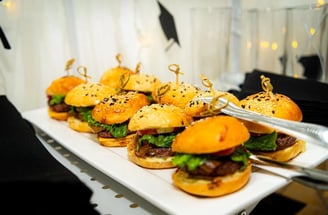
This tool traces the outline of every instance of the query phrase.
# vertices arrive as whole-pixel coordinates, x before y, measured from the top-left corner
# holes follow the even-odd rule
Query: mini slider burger
[[[211,97],[215,98],[216,97],[221,97],[227,99],[228,102],[231,102],[238,106],[239,106],[239,101],[237,97],[236,97],[232,94],[228,92],[219,91],[213,96],[213,93],[206,91],[197,94],[194,98],[194,99],[190,100],[184,108],[185,112],[190,115],[196,120],[204,117],[217,115],[221,113],[220,109],[214,106],[209,103],[198,100],[197,99],[197,98],[206,97]]]
[[[214,90],[213,85],[209,79],[202,75],[201,76],[203,86],[209,88],[209,89],[205,91],[201,91],[193,98],[195,99],[190,100],[184,108],[185,112],[190,115],[196,120],[204,117],[217,115],[221,112],[219,108],[217,108],[210,104],[209,103],[198,100],[197,99],[197,98],[206,97],[211,96],[209,97],[217,98],[221,97],[227,99],[228,102],[231,102],[236,105],[239,106],[239,100],[236,96],[229,92]]]
[[[117,93],[116,89],[110,87],[96,82],[88,82],[79,85],[74,88],[68,92],[65,98],[65,102],[71,106],[71,111],[70,109],[68,120],[67,118],[68,126],[72,129],[81,132],[91,133],[95,133],[100,129],[89,125],[88,121],[91,117],[91,111],[96,105],[102,101],[102,99],[109,96]]]
[[[148,98],[144,94],[130,91],[132,92],[123,93],[106,97],[98,104],[97,104],[92,111],[92,117],[88,120],[89,124],[102,129],[97,133],[97,138],[100,144],[107,147],[115,147],[126,146],[129,142],[133,142],[136,136],[136,132],[128,130],[128,124],[130,119],[138,110],[144,106],[148,105]]]
[[[67,75],[65,76],[60,77],[52,81],[51,83],[46,90],[48,109],[48,113],[50,117],[57,120],[61,120],[66,121],[68,117],[68,111],[70,110],[70,106],[69,105],[65,103],[65,97],[68,92],[73,88],[76,86],[85,82],[83,79],[76,76],[71,75],[67,74],[69,73],[70,66],[74,63],[74,59],[72,59],[67,62],[66,67]]]
[[[169,70],[175,73],[176,77],[176,81],[174,82],[168,82],[159,84],[153,91],[152,93],[152,97],[155,103],[164,104],[171,104],[180,107],[180,108],[184,108],[188,102],[194,98],[197,94],[201,92],[200,88],[199,88],[194,85],[184,82],[179,82],[178,77],[179,74],[183,74],[180,70],[180,69],[179,65],[174,64],[170,64],[172,65],[169,65]]]
[[[152,169],[161,169],[174,167],[172,160],[174,154],[171,149],[171,145],[176,135],[192,122],[192,118],[188,115],[184,113],[182,109],[176,106],[167,104],[152,104],[142,108],[131,118],[128,126],[129,130],[136,131],[137,137],[134,142],[130,142],[127,147],[129,160],[142,167]]]
[[[130,73],[124,74],[123,75],[127,81],[126,82],[122,87],[124,91],[134,91],[138,92],[143,93],[148,97],[149,101],[149,103],[153,103],[152,93],[161,82],[157,77],[151,74],[141,73],[140,72],[140,63],[139,63],[136,68],[136,69],[135,73],[131,74]]]
[[[121,54],[117,54],[116,57],[117,60],[119,64],[117,67],[110,68],[104,72],[100,78],[99,82],[112,88],[120,89],[123,84],[122,83],[122,79],[121,81],[122,76],[133,74],[133,71],[130,69],[126,67],[121,65],[122,59],[122,58]]]
[[[247,129],[242,122],[237,119],[230,116],[220,115],[205,118],[195,121],[182,132],[178,134],[172,144],[172,151],[176,152],[173,162],[178,168],[172,175],[173,184],[177,187],[186,192],[197,196],[214,197],[225,195],[241,189],[249,180],[251,173],[251,163],[248,159],[250,153],[244,148],[243,143],[249,139],[250,135]]]
[[[269,127],[246,121],[245,120],[245,125],[249,130],[251,134],[251,139],[244,144],[252,153],[266,156],[278,161],[289,161],[305,151],[305,141],[301,140],[282,132]],[[282,94],[272,92],[273,87],[270,82],[270,79],[263,76],[261,76],[262,82],[262,87],[264,91],[250,95],[240,101],[240,106],[247,110],[256,112],[267,116],[280,118],[283,119],[295,121],[302,121],[303,116],[300,108],[292,99]]]

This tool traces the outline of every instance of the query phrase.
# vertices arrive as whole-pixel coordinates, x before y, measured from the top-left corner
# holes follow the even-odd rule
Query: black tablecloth
[[[270,78],[274,93],[278,93],[285,94],[296,102],[300,107],[303,113],[303,122],[306,122],[324,125],[324,126],[328,126],[328,84],[323,83],[312,79],[299,79],[285,76],[264,71],[255,70],[249,73],[246,73],[244,82],[240,85],[241,91],[232,91],[240,100],[251,94],[263,91],[261,87],[261,81],[260,76],[263,75]]]
[[[0,131],[0,159],[1,171],[0,184],[1,188],[0,191],[2,198],[1,202],[0,213],[7,211],[8,214],[99,214],[94,208],[90,201],[93,192],[71,172],[49,154],[49,153],[36,136],[33,128],[21,115],[8,99],[6,96],[0,96],[1,117],[2,123]]]

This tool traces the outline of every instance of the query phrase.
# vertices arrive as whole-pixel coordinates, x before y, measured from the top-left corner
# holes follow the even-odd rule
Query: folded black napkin
[[[0,182],[2,199],[0,208],[3,212],[6,211],[10,214],[99,214],[94,208],[90,201],[93,192],[73,174],[54,158],[43,146],[36,136],[33,128],[21,115],[8,99],[6,96],[0,96],[1,117],[2,123],[0,131],[0,165],[1,173]]]
[[[300,107],[303,113],[303,122],[306,122],[324,125],[324,126],[328,126],[328,84],[323,83],[312,79],[299,79],[269,72],[265,71],[255,70],[249,73],[246,73],[244,81],[240,86],[241,91],[234,91],[232,92],[240,99],[244,98],[249,95],[255,93],[262,91],[261,82],[260,76],[263,75],[270,78],[274,93],[278,93],[285,94],[296,102]]]

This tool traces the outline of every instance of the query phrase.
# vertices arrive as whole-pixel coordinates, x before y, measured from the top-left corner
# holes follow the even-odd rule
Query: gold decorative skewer
[[[177,64],[170,64],[168,67],[169,71],[174,72],[176,76],[176,84],[179,84],[179,74],[184,74],[184,73],[180,71],[180,66]]]
[[[273,87],[270,81],[270,78],[266,77],[263,75],[260,76],[261,80],[261,84],[262,88],[267,95],[271,97],[272,95],[273,97]]]
[[[201,74],[200,77],[202,81],[203,82],[201,82],[203,86],[209,89],[210,93],[213,98],[211,102],[210,102],[208,106],[208,110],[200,114],[205,116],[207,115],[211,115],[218,114],[220,113],[222,108],[225,108],[228,104],[229,101],[223,105],[218,107],[215,106],[218,104],[218,99],[223,96],[227,94],[223,93],[221,94],[217,92],[216,92],[214,88],[213,87],[213,83],[205,76]]]
[[[121,90],[125,89],[124,88],[128,82],[130,78],[130,74],[131,75],[128,71],[123,73],[120,75],[120,80],[119,80],[120,82]]]
[[[119,79],[120,83],[121,89],[125,89],[124,88],[128,82],[130,78],[131,75],[132,74],[128,71],[125,72],[120,75],[120,81]],[[138,74],[140,73],[141,63],[139,63],[141,62],[137,63],[135,70],[134,72],[133,70],[133,74]]]
[[[119,65],[118,65],[120,68],[122,61],[122,56],[119,52],[116,56],[116,60],[118,61]]]
[[[141,63],[139,63],[141,62],[137,63],[134,73],[137,74],[139,74],[141,69]]]
[[[159,103],[161,99],[164,94],[170,90],[170,86],[169,84],[165,84],[161,86],[157,89],[156,93],[156,97],[158,97]],[[183,74],[180,70],[180,66],[177,64],[170,64],[168,67],[169,71],[174,72],[176,76],[176,80],[175,82],[177,86],[179,84],[179,80],[178,78],[179,74]]]
[[[170,86],[167,84],[165,84],[159,87],[158,88],[156,92],[156,98],[157,96],[160,103],[161,101],[161,99],[164,94],[170,90]]]
[[[213,90],[213,85],[211,81],[204,75],[201,74],[200,76],[202,85],[207,88],[208,88],[212,96],[216,96],[214,95],[216,94],[214,88]]]
[[[68,77],[69,75],[70,70],[71,72],[71,68],[75,61],[75,59],[73,58],[71,59],[70,59],[67,61],[65,66],[65,70],[67,74]]]
[[[77,69],[78,73],[84,77],[85,78],[85,82],[88,82],[88,79],[92,78],[90,77],[92,76],[88,76],[87,73],[87,68],[84,66],[79,66]]]

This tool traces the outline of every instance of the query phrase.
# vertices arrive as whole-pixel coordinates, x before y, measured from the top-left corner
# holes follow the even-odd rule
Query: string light
[[[317,5],[320,5],[318,6],[323,5],[325,4],[325,0],[317,0]]]
[[[8,1],[3,1],[2,4],[2,6],[7,7],[5,8],[10,9],[13,5],[11,1],[7,0]]]
[[[264,40],[260,42],[260,46],[263,48],[268,48],[270,45],[271,44],[267,41]]]
[[[310,36],[311,34],[312,36],[316,33],[316,29],[312,27],[309,29]]]
[[[249,40],[246,45],[248,49],[251,49],[252,48],[252,44]]]
[[[291,43],[291,47],[296,49],[298,46],[298,42],[295,40],[294,39]]]
[[[273,50],[277,50],[278,48],[278,43],[277,42],[273,42],[271,45],[271,49]]]

